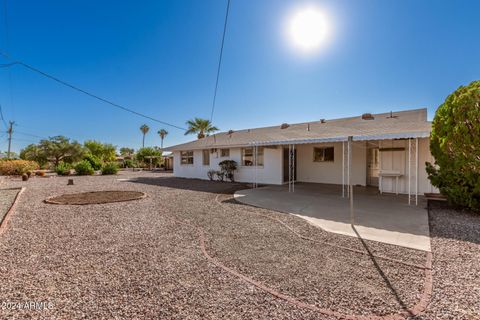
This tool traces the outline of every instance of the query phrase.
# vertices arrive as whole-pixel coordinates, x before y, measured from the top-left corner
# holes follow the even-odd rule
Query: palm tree
[[[143,136],[142,144],[142,148],[144,148],[145,136],[149,131],[150,127],[149,129],[148,125],[145,124],[140,127],[140,131],[142,132]]]
[[[161,129],[156,133],[158,133],[161,139],[161,149],[163,149],[163,144],[164,138],[168,135],[168,131],[164,130],[166,129]]]
[[[188,125],[188,128],[184,135],[193,134],[197,134],[198,139],[205,138],[203,137],[207,136],[211,133],[219,130],[217,127],[213,126],[210,120],[203,119],[199,118],[195,118],[194,120],[189,120],[185,123]]]

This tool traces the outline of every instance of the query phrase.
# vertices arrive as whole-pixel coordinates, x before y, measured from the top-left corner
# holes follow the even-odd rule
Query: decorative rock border
[[[58,195],[49,197],[43,201],[46,203],[58,205],[86,205],[103,204],[132,201],[143,199],[147,197],[146,193],[138,191],[118,190],[101,190],[103,191],[98,191],[84,192],[68,194]],[[68,195],[77,195],[105,193],[110,193],[108,192],[131,193],[135,193],[139,195],[131,198],[105,201],[96,201],[84,203],[65,203],[64,201],[60,201],[54,200],[63,196]]]
[[[19,190],[12,204],[3,218],[0,222],[0,236],[6,229],[11,216],[13,213],[19,201],[20,197],[20,195],[27,189],[24,187],[20,188],[12,188],[9,190],[15,189]]]

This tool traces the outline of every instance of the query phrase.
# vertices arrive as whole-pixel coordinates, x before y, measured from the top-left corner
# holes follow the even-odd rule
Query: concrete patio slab
[[[424,207],[423,198],[418,206],[408,204],[408,197],[400,195],[379,194],[374,188],[356,187],[354,191],[355,228],[361,238],[430,252],[430,241],[428,219],[428,215]],[[350,224],[349,200],[341,197],[341,186],[320,184],[300,183],[296,185],[294,193],[289,193],[287,186],[268,186],[263,188],[242,190],[235,193],[235,197],[239,202],[255,206],[292,214],[303,218],[314,225],[330,232],[357,237],[357,234]]]

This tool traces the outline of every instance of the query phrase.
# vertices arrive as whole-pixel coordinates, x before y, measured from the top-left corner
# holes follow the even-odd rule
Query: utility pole
[[[10,159],[11,147],[11,143],[13,130],[13,126],[14,122],[13,121],[9,121],[9,127],[7,131],[8,135],[8,144],[7,159]]]

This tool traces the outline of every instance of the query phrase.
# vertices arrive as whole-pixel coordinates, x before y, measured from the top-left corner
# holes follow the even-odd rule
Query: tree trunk
[[[142,144],[142,148],[144,148],[145,134],[143,134]]]

